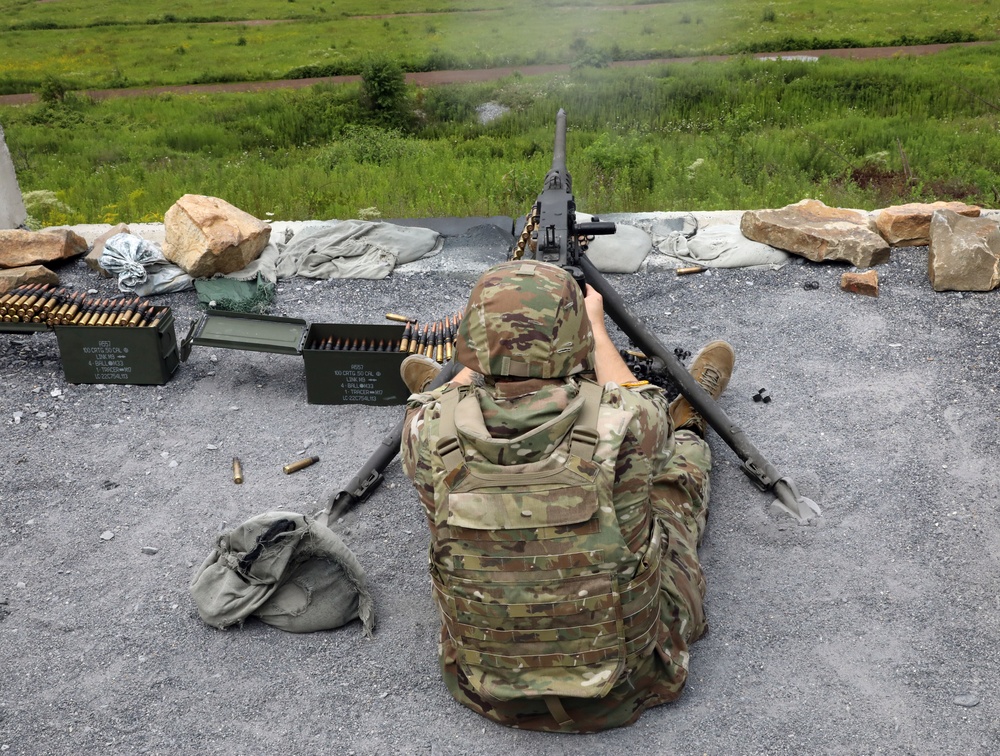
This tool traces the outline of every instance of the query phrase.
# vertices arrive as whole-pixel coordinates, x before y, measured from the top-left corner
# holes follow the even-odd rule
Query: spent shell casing
[[[677,276],[701,273],[705,271],[706,268],[698,266],[678,268],[675,271]]]
[[[394,313],[386,313],[386,319],[398,322],[411,323],[417,322],[417,318],[412,318]]]
[[[285,474],[290,474],[298,471],[310,466],[319,461],[319,456],[312,456],[310,457],[304,458],[292,463],[284,465],[282,469]]]
[[[238,457],[233,457],[232,466],[233,480],[235,484],[242,484],[244,481],[242,465]]]

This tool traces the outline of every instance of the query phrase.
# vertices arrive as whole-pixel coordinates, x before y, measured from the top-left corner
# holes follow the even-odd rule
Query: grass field
[[[610,60],[703,52],[867,45],[957,37],[996,38],[1000,5],[989,0],[955,3],[902,0],[891,6],[869,2],[672,2],[629,4],[499,1],[375,0],[218,2],[209,7],[188,2],[105,2],[0,0],[0,91],[30,91],[59,84],[40,105],[0,108],[0,117],[34,224],[155,221],[185,192],[219,196],[260,217],[283,219],[523,214],[550,164],[554,114],[561,106],[570,113],[569,160],[581,209],[595,212],[773,207],[813,196],[833,205],[874,208],[907,201],[955,199],[1000,206],[1000,78],[997,45],[879,61],[762,62],[744,58],[725,64],[665,64],[625,70],[603,67]],[[495,83],[407,90],[403,111],[389,123],[361,105],[357,84],[242,95],[164,95],[97,102],[61,91],[79,88],[273,78],[297,74],[359,71],[373,53],[391,56],[407,69],[566,61],[577,64],[569,75],[509,78]],[[511,109],[489,125],[477,122],[475,107],[489,100]]]
[[[522,214],[532,202],[551,160],[554,113],[562,106],[569,114],[569,164],[581,210],[592,212],[776,207],[811,196],[833,205],[874,208],[902,202],[959,199],[989,206],[1000,206],[1000,75],[995,64],[997,45],[948,51],[939,55],[863,62],[842,60],[763,62],[747,58],[724,64],[677,64],[622,70],[584,68],[559,77],[511,77],[500,82],[410,91],[409,107],[420,114],[405,126],[392,128],[370,121],[359,106],[357,86],[326,86],[251,95],[166,96],[93,101],[83,98],[0,110],[23,192],[50,192],[29,197],[36,221],[49,225],[87,222],[154,221],[184,192],[219,196],[257,216],[286,219],[460,215]],[[474,108],[487,100],[504,104],[512,111],[490,124],[479,124]]]
[[[682,0],[654,3],[567,2],[562,0],[473,0],[469,2],[422,0],[325,0],[257,0],[210,4],[157,0],[141,3],[112,0],[98,5],[80,0],[0,0],[0,93],[36,92],[46,75],[62,78],[71,89],[84,89],[358,73],[364,57],[374,50],[391,50],[408,71],[685,56],[697,54],[835,47],[880,46],[908,43],[1000,38],[1000,5],[984,0],[956,3],[903,0],[893,3],[799,0]]]

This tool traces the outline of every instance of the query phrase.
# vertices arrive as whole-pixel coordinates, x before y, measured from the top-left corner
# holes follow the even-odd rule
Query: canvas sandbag
[[[240,623],[251,616],[288,632],[311,632],[339,627],[357,618],[361,620],[365,635],[371,635],[374,624],[374,612],[363,569],[354,555],[341,539],[320,520],[292,512],[274,511],[252,518],[236,528],[219,536],[212,551],[195,574],[190,589],[200,615],[207,624],[221,629]]]

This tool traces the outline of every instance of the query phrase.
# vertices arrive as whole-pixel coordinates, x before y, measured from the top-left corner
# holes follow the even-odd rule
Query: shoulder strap
[[[440,400],[439,437],[437,444],[437,451],[443,461],[445,468],[449,473],[463,464],[464,460],[464,455],[457,437],[457,430],[455,416],[459,401],[461,397],[461,391],[455,386],[443,393]]]
[[[570,453],[589,461],[593,458],[599,439],[597,431],[597,426],[603,394],[603,386],[582,380],[579,387],[580,393],[584,400],[583,406],[571,433],[571,442]]]

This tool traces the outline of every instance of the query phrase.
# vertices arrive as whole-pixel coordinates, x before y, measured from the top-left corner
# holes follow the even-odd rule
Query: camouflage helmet
[[[515,260],[494,266],[481,276],[472,290],[457,336],[457,361],[488,377],[514,377],[551,378],[572,375],[592,368],[593,336],[581,288],[571,275],[558,266],[533,260]]]

